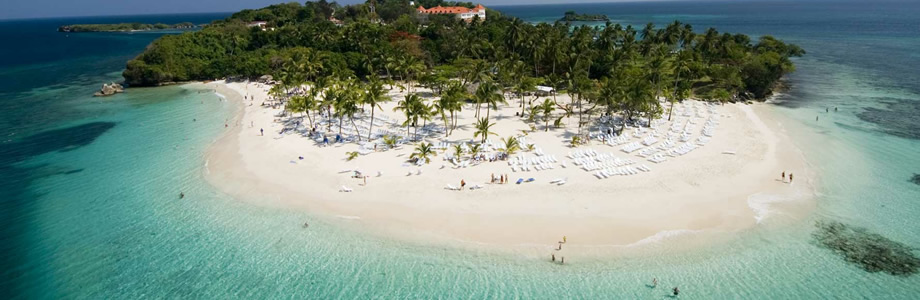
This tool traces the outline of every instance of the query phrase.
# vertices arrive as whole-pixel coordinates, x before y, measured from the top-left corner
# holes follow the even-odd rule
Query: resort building
[[[476,16],[478,16],[480,20],[485,20],[486,16],[486,9],[483,5],[479,4],[473,8],[469,8],[460,6],[456,6],[448,7],[438,6],[426,9],[422,6],[417,7],[417,12],[420,14],[455,14],[460,18],[466,21],[470,21]]]
[[[266,21],[255,21],[247,23],[248,28],[249,27],[259,27],[264,29],[266,27],[267,23]]]

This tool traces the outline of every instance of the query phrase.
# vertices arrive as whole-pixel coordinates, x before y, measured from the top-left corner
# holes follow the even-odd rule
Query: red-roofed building
[[[422,6],[417,7],[417,12],[421,14],[455,14],[460,18],[464,20],[468,21],[472,20],[477,15],[481,20],[485,20],[486,16],[486,8],[480,4],[475,7],[471,9],[466,7],[457,6],[449,7],[438,6],[427,9]]]

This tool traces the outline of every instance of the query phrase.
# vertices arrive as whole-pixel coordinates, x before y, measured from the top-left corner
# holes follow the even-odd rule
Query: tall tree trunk
[[[358,142],[361,142],[361,137],[360,132],[357,126],[355,120],[354,122],[354,117],[350,117],[351,123],[352,123],[356,133],[356,135],[358,138]],[[370,140],[370,138],[367,139]]]
[[[671,121],[671,119],[674,103],[676,101],[677,93],[677,88],[679,84],[680,76],[680,70],[678,67],[678,71],[676,76],[675,85],[670,105],[668,120],[669,121]]]
[[[522,107],[521,116],[523,119],[525,112],[525,107],[526,107],[523,93],[521,93],[521,105]]]
[[[371,139],[372,131],[374,123],[375,107],[377,107],[373,105],[371,106],[372,108],[371,121],[369,125],[368,141],[372,140]]]

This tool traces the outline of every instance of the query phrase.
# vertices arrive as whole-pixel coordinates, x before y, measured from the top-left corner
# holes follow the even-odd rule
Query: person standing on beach
[[[562,256],[560,262],[562,264],[564,264],[564,256]]]
[[[792,183],[793,179],[793,175],[791,172],[789,175],[790,181],[789,179],[789,183]]]
[[[555,260],[555,255],[553,254],[551,254],[551,261],[554,262],[555,262],[556,258]]]
[[[783,170],[782,175],[781,177],[783,182],[785,182],[785,170],[784,172]]]
[[[491,177],[490,183],[494,183],[495,181],[494,172],[493,174],[492,172]]]
[[[264,136],[264,128],[260,128],[260,136]]]
[[[465,180],[461,179],[460,186],[461,184],[461,190],[465,187],[466,183],[465,184]]]
[[[563,243],[566,243],[567,241],[567,237],[565,236],[563,236]]]

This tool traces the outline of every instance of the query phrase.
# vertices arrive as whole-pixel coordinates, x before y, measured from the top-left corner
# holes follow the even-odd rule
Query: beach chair
[[[353,192],[353,190],[352,189],[345,186],[341,186],[340,192]]]
[[[523,178],[519,178],[516,182],[516,184],[521,184],[524,180]]]

